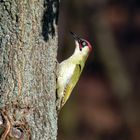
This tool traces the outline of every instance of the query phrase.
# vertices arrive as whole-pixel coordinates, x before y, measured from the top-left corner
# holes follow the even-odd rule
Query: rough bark
[[[57,24],[58,4],[59,4],[58,0],[0,0],[0,139],[2,140],[6,139],[11,140],[22,139],[26,140],[30,139],[37,140],[55,140],[57,133],[57,117],[55,100],[56,100],[55,92],[56,86],[56,77],[55,72],[57,48]]]

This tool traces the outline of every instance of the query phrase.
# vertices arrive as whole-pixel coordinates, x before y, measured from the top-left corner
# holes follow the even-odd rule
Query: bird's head
[[[90,55],[88,54],[92,51],[92,47],[90,43],[86,40],[79,37],[75,34],[72,32],[70,32],[72,35],[75,41],[76,47],[75,52],[78,53],[85,55]]]

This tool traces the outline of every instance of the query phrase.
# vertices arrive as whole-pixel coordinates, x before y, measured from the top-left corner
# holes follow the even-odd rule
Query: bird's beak
[[[70,32],[74,39],[75,40],[77,41],[79,45],[78,44],[80,51],[82,50],[82,46],[80,44],[81,40],[80,37],[79,37],[75,34],[72,32]]]
[[[79,42],[80,40],[80,39],[75,33],[71,32],[70,32],[73,37],[73,38]]]

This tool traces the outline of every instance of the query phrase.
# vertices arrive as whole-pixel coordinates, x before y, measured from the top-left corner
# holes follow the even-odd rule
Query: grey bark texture
[[[58,42],[57,29],[58,8],[59,2],[58,0],[0,0],[0,140],[26,140],[30,139],[35,140],[55,140],[57,135],[57,124],[56,101],[56,97],[55,93],[56,87],[56,77],[55,73],[56,69],[56,59]]]

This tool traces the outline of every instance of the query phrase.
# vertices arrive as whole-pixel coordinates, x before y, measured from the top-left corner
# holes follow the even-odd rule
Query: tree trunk
[[[58,45],[57,28],[58,6],[59,4],[58,0],[0,0],[0,140],[18,140],[16,139],[24,140],[32,139],[33,140],[55,140],[57,135],[57,121],[56,104],[55,102],[56,98],[55,94],[56,86],[56,75],[55,75],[57,48]]]

